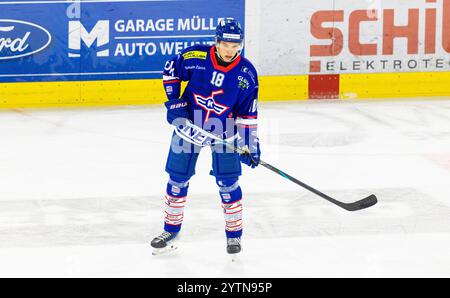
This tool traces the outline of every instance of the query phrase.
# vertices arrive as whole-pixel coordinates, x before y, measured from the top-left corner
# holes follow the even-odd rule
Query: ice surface
[[[108,276],[175,277],[281,277],[450,276],[450,99],[432,100],[427,99],[399,100],[390,101],[321,101],[260,103],[260,132],[263,159],[316,188],[342,201],[356,201],[374,192],[380,203],[369,209],[353,213],[347,212],[261,167],[254,170],[245,167],[241,183],[244,194],[244,224],[243,251],[239,261],[231,263],[225,249],[224,224],[218,191],[213,177],[209,175],[211,159],[208,149],[200,155],[196,176],[192,179],[179,250],[170,255],[152,256],[149,241],[162,231],[163,199],[167,178],[164,169],[172,129],[166,124],[163,107],[134,107],[56,110],[9,110],[0,112],[0,276]]]

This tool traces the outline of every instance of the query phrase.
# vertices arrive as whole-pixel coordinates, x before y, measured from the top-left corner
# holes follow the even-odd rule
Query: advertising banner
[[[178,53],[184,48],[197,43],[206,44],[214,44],[214,30],[221,19],[232,17],[238,19],[245,27],[245,0],[169,0],[55,1],[33,1],[17,0],[0,2],[0,82],[73,81],[146,79],[159,78],[165,62],[169,57]]]
[[[323,0],[315,2],[315,8],[310,17],[310,45],[309,49],[310,65],[310,72],[327,73],[363,73],[388,72],[450,71],[450,0],[381,0],[359,1],[352,0],[340,1],[334,1],[332,7],[324,8],[319,4],[331,2]]]

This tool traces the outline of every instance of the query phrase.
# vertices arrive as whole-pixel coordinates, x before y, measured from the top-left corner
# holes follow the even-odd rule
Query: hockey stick
[[[259,164],[270,170],[291,181],[315,194],[336,205],[348,211],[355,211],[367,208],[372,206],[377,203],[377,197],[373,194],[361,200],[350,203],[341,202],[300,181],[297,179],[264,161],[260,160]],[[241,154],[249,154],[242,149],[237,147],[223,139],[213,134],[208,132],[188,121],[185,124],[189,127],[195,130],[199,131],[203,134],[213,139],[226,146],[235,152]]]

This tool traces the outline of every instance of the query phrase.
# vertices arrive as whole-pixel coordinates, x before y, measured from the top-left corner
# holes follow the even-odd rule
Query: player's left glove
[[[171,125],[177,119],[183,118],[185,119],[189,119],[188,104],[186,100],[182,99],[172,99],[174,100],[169,100],[165,102],[165,105],[167,109],[167,120]]]
[[[255,137],[251,143],[253,144],[245,144],[242,140],[238,140],[238,147],[244,150],[247,153],[240,154],[240,161],[250,167],[253,168],[257,167],[259,165],[261,153],[259,141],[259,139]]]

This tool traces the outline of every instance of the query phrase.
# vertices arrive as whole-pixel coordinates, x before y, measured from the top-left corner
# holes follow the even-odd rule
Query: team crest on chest
[[[213,113],[219,116],[229,109],[230,108],[226,106],[219,103],[215,101],[214,96],[219,95],[224,93],[223,89],[222,90],[214,91],[209,96],[205,97],[201,95],[193,93],[193,94],[196,104],[206,111],[205,123],[209,118],[211,113]]]

